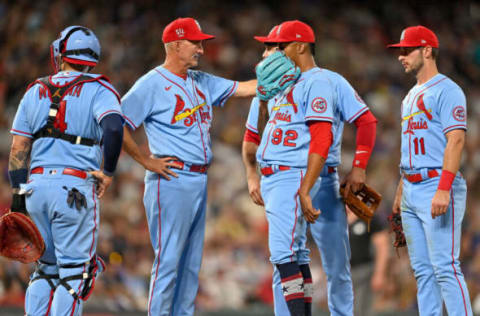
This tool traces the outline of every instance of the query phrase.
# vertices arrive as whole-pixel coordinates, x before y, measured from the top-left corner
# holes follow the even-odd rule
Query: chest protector
[[[33,142],[40,138],[47,137],[61,139],[72,144],[78,144],[88,146],[94,146],[100,143],[96,140],[66,133],[55,127],[55,123],[60,106],[61,103],[64,98],[75,86],[90,82],[99,81],[102,79],[108,82],[110,81],[104,76],[93,77],[85,75],[81,75],[65,85],[61,86],[54,85],[51,81],[49,76],[38,79],[29,86],[29,88],[35,84],[40,84],[48,90],[48,95],[51,102],[47,122],[40,130],[33,134]]]

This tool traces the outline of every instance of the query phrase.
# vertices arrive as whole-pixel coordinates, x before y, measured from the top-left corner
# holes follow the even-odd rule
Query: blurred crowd
[[[462,267],[467,280],[474,310],[480,314],[480,140],[480,5],[461,1],[430,5],[391,1],[273,1],[252,1],[232,2],[215,0],[141,1],[116,1],[48,0],[0,1],[0,159],[2,174],[0,181],[0,210],[9,207],[10,191],[7,174],[8,157],[11,139],[9,131],[18,104],[28,84],[38,77],[49,74],[49,45],[67,25],[82,25],[91,28],[99,37],[102,47],[101,62],[93,72],[107,74],[122,96],[141,74],[161,63],[164,57],[161,35],[166,24],[178,16],[194,16],[206,32],[216,35],[216,39],[207,42],[200,69],[235,80],[253,79],[255,66],[261,57],[263,46],[254,40],[253,35],[266,35],[274,25],[289,19],[300,19],[310,24],[317,34],[316,59],[319,66],[339,72],[347,78],[367,103],[379,121],[376,146],[367,172],[367,182],[380,190],[384,198],[378,214],[384,218],[389,214],[399,174],[398,170],[400,141],[400,102],[415,82],[413,77],[405,75],[394,53],[385,48],[386,44],[397,41],[404,26],[423,24],[434,30],[440,39],[439,70],[457,82],[464,89],[468,104],[468,128],[466,149],[463,156],[462,171],[467,181],[469,190],[461,253]],[[272,302],[271,285],[272,268],[268,260],[267,227],[263,209],[253,204],[248,195],[240,151],[250,100],[228,101],[224,109],[215,109],[212,131],[214,160],[209,171],[208,208],[205,246],[197,305],[199,310],[243,309]],[[105,308],[111,311],[133,310],[144,311],[147,305],[149,279],[153,257],[143,205],[143,168],[123,154],[119,161],[114,183],[101,204],[101,221],[98,253],[107,261],[107,270],[97,282],[95,291],[85,306]],[[379,312],[412,311],[416,309],[416,287],[406,251],[401,250],[398,257],[392,249],[389,266],[383,288],[376,296],[374,308]],[[22,306],[26,287],[33,267],[0,259],[0,306]],[[326,309],[325,277],[322,271],[318,252],[311,243],[315,290],[314,303],[317,309]],[[355,144],[354,129],[346,127],[343,144],[341,176],[350,169]],[[133,136],[148,150],[142,129]]]

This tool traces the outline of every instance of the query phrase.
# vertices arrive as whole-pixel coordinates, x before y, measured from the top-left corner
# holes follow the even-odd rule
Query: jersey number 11
[[[415,138],[413,139],[415,154],[418,155],[419,153],[419,144],[420,146],[420,151],[422,155],[425,155],[425,148],[424,139],[423,137],[421,138]]]

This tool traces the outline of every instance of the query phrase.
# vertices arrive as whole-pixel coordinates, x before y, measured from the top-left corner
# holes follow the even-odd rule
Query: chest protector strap
[[[68,93],[76,86],[83,83],[97,81],[105,77],[102,76],[98,77],[92,77],[84,75],[81,75],[64,86],[56,86],[50,81],[50,77],[44,77],[36,80],[32,85],[37,83],[42,85],[48,90],[48,94],[51,101],[47,123],[39,130],[33,134],[33,142],[40,138],[47,137],[61,139],[69,142],[72,144],[79,144],[87,146],[93,146],[100,143],[96,140],[92,139],[70,134],[65,133],[55,127],[54,125],[61,102]]]

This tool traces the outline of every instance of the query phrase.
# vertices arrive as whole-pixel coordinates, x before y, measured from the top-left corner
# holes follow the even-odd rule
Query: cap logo
[[[405,30],[403,30],[401,34],[400,41],[403,41],[405,38]]]
[[[180,37],[180,38],[185,36],[185,32],[183,28],[177,28],[175,31],[178,37]]]
[[[300,34],[296,34],[296,38],[301,38],[302,36]]]
[[[202,30],[198,21],[196,20],[194,20],[199,30],[202,31]]]
[[[422,39],[421,42],[423,44],[427,43],[426,40]]]

